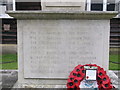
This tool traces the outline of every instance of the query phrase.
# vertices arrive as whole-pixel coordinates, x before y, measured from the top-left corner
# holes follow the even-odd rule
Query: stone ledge
[[[36,84],[38,85],[33,84],[29,84],[23,83],[25,84],[17,82],[16,82],[14,86],[13,86],[13,90],[14,90],[14,88],[27,88],[25,89],[29,88],[27,89],[32,88],[30,89],[35,88],[50,88],[48,89],[52,88],[50,89],[55,88],[53,89],[58,88],[67,88],[66,85],[40,85]]]
[[[99,20],[103,19],[108,20],[116,16],[118,12],[114,11],[105,11],[107,12],[101,11],[82,11],[84,12],[80,11],[7,11],[6,13],[13,17],[17,19],[33,19],[48,20],[53,20],[62,19],[66,19],[70,20],[69,19],[77,20],[81,19],[79,20]]]
[[[36,84],[32,84],[28,83],[30,84],[16,82],[14,86],[13,86],[13,90],[14,90],[14,88],[66,88],[66,85],[42,85]],[[112,84],[117,88],[119,88],[120,90],[119,86],[120,84],[119,83],[119,79],[117,75],[111,70],[109,70],[107,74],[111,79]]]

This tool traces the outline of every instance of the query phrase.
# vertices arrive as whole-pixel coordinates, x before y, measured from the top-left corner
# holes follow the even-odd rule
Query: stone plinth
[[[59,11],[61,12],[53,11],[55,12],[48,11],[50,12],[44,11],[28,11],[30,12],[24,11],[18,11],[14,12],[7,12],[10,16],[14,17],[17,19],[18,29],[18,56],[19,64],[18,83],[36,85],[65,85],[67,81],[65,80],[68,78],[69,74],[77,64],[95,64],[99,65],[105,69],[106,70],[108,70],[109,64],[109,45],[110,23],[110,19],[116,15],[118,13],[114,12],[82,12],[76,11],[72,12]]]

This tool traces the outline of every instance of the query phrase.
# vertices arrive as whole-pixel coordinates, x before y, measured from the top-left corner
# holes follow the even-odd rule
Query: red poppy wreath
[[[96,74],[96,78],[99,90],[108,89],[106,90],[110,90],[115,87],[113,86],[110,79],[108,75],[107,75],[105,70],[99,66],[98,66],[95,64],[88,64],[84,65],[80,65],[76,66],[72,72],[71,72],[67,81],[67,88],[69,89],[73,88],[80,89],[81,80],[82,82],[85,78],[89,78],[87,77],[86,77],[85,73],[86,75],[86,71],[85,66],[94,67],[98,68],[97,69],[96,72],[97,70]]]

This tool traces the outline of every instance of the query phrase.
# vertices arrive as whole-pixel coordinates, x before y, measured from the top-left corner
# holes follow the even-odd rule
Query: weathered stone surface
[[[85,0],[73,0],[75,1],[71,0],[41,0],[42,10],[45,11],[63,11],[67,10],[68,11],[75,10],[73,11],[77,10],[81,11],[85,11]]]
[[[0,84],[1,84],[0,87],[4,89],[5,88],[12,88],[16,82],[18,78],[17,75],[18,77],[17,72],[16,70],[0,70],[1,79]],[[0,88],[0,90],[1,90],[1,89]]]
[[[64,11],[62,12],[49,12],[45,11],[35,12],[21,12],[17,11],[19,12],[7,12],[12,16],[13,16],[18,19],[18,52],[19,64],[18,83],[22,84],[37,85],[65,85],[67,81],[66,80],[69,74],[73,69],[76,65],[81,64],[90,64],[90,63],[99,65],[105,69],[106,70],[108,70],[109,62],[109,40],[110,24],[109,19],[113,17],[116,13],[116,12],[84,12],[77,12],[79,11],[71,12]]]
[[[33,84],[26,84],[28,83],[21,84],[17,82],[14,86],[13,89],[14,90],[14,88],[31,88],[29,89],[36,88],[47,88],[51,89],[54,88],[52,89],[57,88],[63,89],[61,88],[66,88],[66,85],[45,85]]]
[[[3,85],[4,87],[2,88],[12,88],[13,85],[13,88],[14,88],[16,89],[12,89],[13,90],[18,90],[16,88],[51,88],[51,89],[52,90],[52,88],[60,88],[61,89],[62,88],[66,88],[66,85],[36,85],[32,84],[32,85],[25,84],[21,84],[17,82],[18,83],[15,83],[18,78],[17,75],[18,77],[17,72],[18,71],[10,70],[5,70],[7,71],[1,70],[0,73],[1,78],[0,79],[0,88],[1,90]],[[112,82],[114,86],[118,87],[120,89],[119,85],[120,86],[119,80],[120,82],[120,78],[117,78],[120,76],[116,73],[120,73],[120,71],[115,71],[115,74],[114,72],[110,70],[109,72],[108,70],[108,74],[111,79]]]
[[[91,63],[99,65],[107,70],[108,69],[108,65],[109,45],[107,41],[109,40],[109,20],[59,20],[32,20],[20,20],[19,23],[18,28],[20,28],[19,30],[23,31],[22,37],[22,41],[23,45],[22,45],[24,56],[23,54],[24,60],[24,78],[67,78],[70,72],[76,65],[81,64],[86,64]]]
[[[61,88],[59,89],[66,88],[66,85],[42,85],[28,84],[21,84],[17,82],[14,86],[13,88]],[[118,78],[118,74],[117,76],[112,70],[109,70],[107,74],[110,78],[113,86],[116,86],[114,87],[120,89],[120,82],[119,84],[120,78]],[[119,70],[119,72],[120,72],[120,71]],[[13,89],[13,90],[14,90],[15,89]]]
[[[68,20],[108,20],[116,16],[118,12],[114,11],[106,11],[108,12],[99,11],[95,12],[97,11],[89,11],[91,12],[85,11],[7,11],[9,12],[5,12],[7,13],[11,16],[18,19],[27,20],[27,19],[31,20],[35,19],[36,20],[62,20],[60,19],[65,20],[63,19]]]

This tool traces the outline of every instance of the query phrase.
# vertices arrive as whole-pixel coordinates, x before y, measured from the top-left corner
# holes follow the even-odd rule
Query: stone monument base
[[[13,89],[16,88],[66,88],[66,85],[40,85],[28,84],[22,84],[17,82],[13,87]]]
[[[29,84],[23,83],[25,84],[17,82],[13,87],[14,88],[66,88],[66,85],[45,85],[33,84]],[[115,88],[118,88],[118,77],[113,71],[109,70],[107,74],[108,74],[108,75],[111,79],[111,81],[114,87],[115,85]]]

